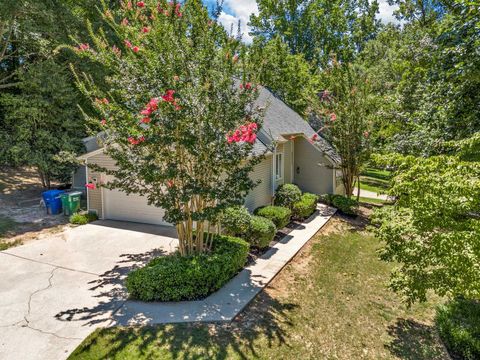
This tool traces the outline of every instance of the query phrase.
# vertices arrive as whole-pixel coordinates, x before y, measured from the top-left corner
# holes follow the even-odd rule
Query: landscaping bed
[[[384,285],[393,265],[379,261],[377,253],[379,242],[361,226],[368,221],[360,215],[357,219],[337,214],[299,253],[273,280],[231,324],[175,324],[155,326],[99,329],[87,338],[69,358],[74,359],[97,359],[101,358],[124,359],[191,359],[195,358],[240,359],[391,359],[445,360],[449,359],[434,326],[435,309],[439,299],[434,298],[428,304],[414,304],[410,309],[401,303],[400,299]],[[360,208],[360,213],[369,213],[368,209]]]

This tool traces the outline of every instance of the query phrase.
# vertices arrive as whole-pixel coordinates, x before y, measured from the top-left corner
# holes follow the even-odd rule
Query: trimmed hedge
[[[292,209],[294,204],[301,200],[302,193],[298,186],[291,184],[284,184],[277,188],[275,195],[274,205],[279,206],[286,207]]]
[[[330,206],[334,206],[344,214],[353,216],[356,215],[356,210],[358,207],[359,203],[355,200],[341,195],[326,194],[320,196],[320,201],[325,204]]]
[[[94,213],[76,213],[71,215],[69,219],[70,223],[80,225],[84,225],[90,222],[98,220],[98,216]]]
[[[301,196],[301,200],[293,204],[293,217],[297,219],[305,219],[311,216],[315,211],[317,207],[318,196],[310,193],[306,193]]]
[[[244,265],[247,259],[250,244],[241,239],[227,236],[215,235],[213,243],[213,251],[209,254],[202,254],[191,256],[181,256],[177,253],[171,255],[155,258],[144,267],[133,271],[128,274],[126,281],[126,287],[131,298],[147,301],[168,301],[197,300],[205,297],[219,289],[233,277]]]
[[[480,359],[480,302],[472,300],[468,300],[458,299],[438,308],[435,321],[441,338],[449,351],[455,358],[459,358],[471,360]]]
[[[226,235],[235,236],[242,236],[246,234],[249,229],[250,224],[251,220],[251,216],[247,209],[244,206],[228,207],[223,213],[221,217],[221,223],[223,231]]]
[[[251,216],[250,227],[247,237],[249,242],[253,245],[258,247],[262,249],[268,247],[270,243],[274,238],[277,230],[275,224],[270,220],[266,218],[259,216]]]
[[[292,212],[289,208],[277,206],[264,206],[266,207],[261,207],[255,210],[254,214],[271,220],[275,225],[277,229],[281,229],[285,227],[285,226],[289,224]]]

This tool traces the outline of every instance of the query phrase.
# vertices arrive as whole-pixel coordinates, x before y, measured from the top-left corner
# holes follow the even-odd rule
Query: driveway
[[[146,263],[153,257],[168,253],[174,250],[177,244],[174,228],[110,221],[98,221],[84,226],[68,229],[63,233],[28,244],[0,252],[0,359],[62,359],[67,357],[83,339],[97,327],[110,325],[114,314],[122,307],[126,300],[126,293],[122,283],[126,274],[134,268]]]

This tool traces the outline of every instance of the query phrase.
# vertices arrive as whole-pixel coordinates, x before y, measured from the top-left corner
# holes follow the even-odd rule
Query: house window
[[[278,153],[276,154],[275,163],[275,174],[276,180],[279,180],[283,178],[283,155],[282,153]]]

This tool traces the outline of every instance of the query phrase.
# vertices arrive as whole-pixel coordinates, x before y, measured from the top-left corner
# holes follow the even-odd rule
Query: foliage
[[[210,254],[202,253],[183,257],[180,253],[159,257],[154,259],[144,267],[133,271],[129,273],[126,282],[127,289],[131,297],[144,301],[168,301],[197,300],[205,297],[219,289],[235,275],[244,265],[247,259],[249,247],[248,243],[240,239],[226,236],[214,235],[213,240],[213,246]]]
[[[319,232],[301,251],[295,260],[289,263],[272,281],[270,288],[276,291],[262,291],[228,327],[223,323],[172,324],[150,326],[112,327],[97,329],[70,355],[71,360],[115,359],[136,360],[145,358],[166,360],[183,359],[216,359],[220,360],[261,359],[383,359],[428,360],[449,358],[434,326],[430,326],[439,299],[434,298],[428,304],[416,304],[408,309],[399,301],[398,296],[385,287],[384,281],[393,265],[380,261],[377,255],[379,241],[366,231],[356,231],[358,222],[334,218],[330,221],[329,232]]]
[[[317,207],[318,196],[310,193],[306,193],[301,196],[300,200],[294,203],[292,209],[293,217],[297,219],[305,219],[312,215],[315,211]]]
[[[374,16],[378,9],[378,2],[364,0],[356,1],[324,0],[304,0],[284,1],[258,0],[259,14],[251,16],[252,33],[259,38],[268,40],[279,36],[287,44],[291,54],[303,54],[305,58],[319,68],[328,64],[331,54],[336,54],[341,61],[349,62],[353,59],[357,51],[362,48],[365,42],[375,34],[378,23]]]
[[[268,247],[270,243],[274,238],[277,231],[275,224],[271,220],[264,217],[258,216],[251,216],[250,224],[247,236],[248,241],[253,245],[261,249]]]
[[[281,206],[286,207],[291,209],[296,202],[300,201],[302,193],[298,186],[294,184],[284,184],[277,188],[275,195],[274,202],[275,206]]]
[[[305,58],[303,54],[292,54],[287,45],[282,40],[279,35],[268,41],[257,38],[248,51],[249,58],[252,71],[256,73],[260,83],[267,87],[276,95],[290,107],[300,114],[306,117],[309,111],[312,96],[318,92],[319,82],[319,78],[317,74],[313,74],[312,66]]]
[[[454,357],[469,360],[480,359],[480,302],[472,300],[457,299],[442,306],[437,310],[436,323],[440,336],[449,351]]]
[[[77,95],[68,72],[61,66],[49,60],[31,66],[18,74],[20,94],[10,93],[3,94],[0,98],[0,105],[6,110],[4,121],[0,127],[0,139],[12,146],[2,147],[0,157],[8,159],[9,164],[21,165],[25,164],[36,168],[45,187],[50,187],[51,180],[69,181],[76,164],[60,162],[56,157],[60,152],[68,152],[77,153],[83,148],[80,139],[84,132],[81,113],[75,105]]]
[[[343,213],[343,214],[352,216],[356,215],[356,208],[358,208],[358,201],[341,195],[334,195],[332,199],[332,205]]]
[[[399,263],[399,268],[392,274],[391,285],[392,289],[403,294],[408,303],[426,300],[428,291],[432,290],[442,296],[476,298],[480,297],[480,279],[478,275],[480,260],[480,220],[479,216],[480,202],[480,163],[467,161],[458,156],[439,155],[428,158],[420,158],[399,156],[388,156],[385,160],[397,169],[392,182],[392,187],[389,193],[397,198],[395,205],[386,207],[376,212],[373,219],[375,233],[385,244],[380,256],[384,260]]]
[[[16,221],[6,216],[0,215],[0,238],[1,238],[7,235],[11,232],[14,231],[18,224]]]
[[[117,36],[114,42],[108,40],[102,31],[90,31],[93,44],[81,43],[73,50],[82,57],[96,63],[103,63],[111,74],[106,80],[109,91],[104,93],[88,75],[77,74],[78,85],[85,95],[89,97],[101,116],[88,119],[93,126],[102,125],[107,135],[104,152],[114,159],[118,166],[118,170],[98,169],[116,177],[106,186],[145,196],[150,204],[165,209],[165,220],[175,225],[179,236],[180,253],[184,255],[208,251],[210,240],[203,237],[211,235],[220,214],[226,207],[243,204],[244,197],[255,185],[248,175],[255,165],[262,160],[261,156],[250,156],[262,118],[261,110],[256,107],[257,87],[252,84],[253,77],[248,74],[244,49],[238,39],[229,37],[219,23],[211,18],[200,0],[189,0],[184,3],[161,1],[148,1],[135,4],[124,2],[120,10],[103,8],[104,19]],[[194,239],[193,228],[199,230],[199,236]]]
[[[289,224],[292,212],[289,208],[277,206],[264,206],[266,207],[261,207],[255,210],[254,214],[271,220],[279,230],[283,228]]]
[[[243,237],[247,232],[249,228],[251,220],[251,216],[247,209],[243,206],[236,206],[234,207],[229,207],[222,213],[220,221],[225,234],[227,235]]]
[[[80,225],[84,225],[90,222],[92,222],[98,220],[98,218],[97,214],[93,213],[76,213],[72,215],[71,215],[69,219],[70,223]]]
[[[316,116],[320,121],[320,127],[319,132],[332,143],[341,159],[342,180],[346,192],[349,196],[353,194],[354,184],[358,181],[362,165],[367,161],[369,153],[370,117],[375,105],[370,94],[370,88],[361,69],[347,64],[339,64],[334,58],[332,64],[323,74],[324,91],[320,94],[318,103],[315,110]]]

